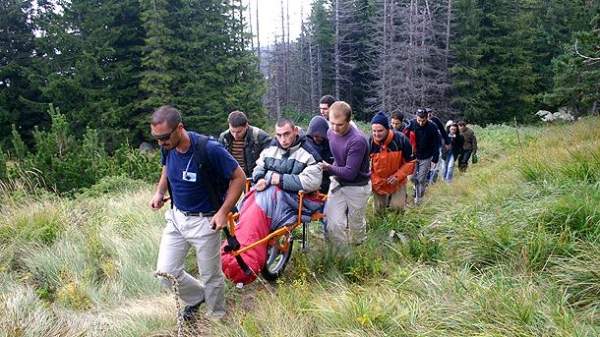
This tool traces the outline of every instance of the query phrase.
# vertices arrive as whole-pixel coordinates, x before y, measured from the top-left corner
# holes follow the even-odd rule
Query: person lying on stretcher
[[[322,160],[318,152],[310,143],[304,135],[299,135],[298,129],[292,121],[286,118],[282,118],[277,121],[276,128],[276,137],[266,149],[262,151],[253,172],[254,187],[245,195],[239,214],[239,221],[236,230],[236,236],[242,248],[265,237],[272,231],[282,226],[296,222],[298,215],[298,192],[303,191],[307,193],[318,191],[322,181],[322,172],[318,164]],[[254,280],[256,275],[264,265],[266,258],[266,243],[242,254],[242,258],[252,271],[253,275],[247,275],[243,272],[233,256],[224,250],[225,242],[221,249],[223,271],[226,277],[236,283],[248,283]],[[311,214],[321,209],[323,201],[309,198],[305,198],[303,202],[302,216],[309,218]]]

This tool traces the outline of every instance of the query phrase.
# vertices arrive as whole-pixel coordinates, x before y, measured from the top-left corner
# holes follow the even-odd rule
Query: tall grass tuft
[[[555,198],[549,202],[542,218],[550,230],[558,233],[567,232],[578,238],[593,241],[600,239],[600,207],[600,184],[588,185],[581,183],[577,183],[560,189]]]
[[[569,303],[577,307],[592,309],[596,311],[600,310],[600,262],[598,258],[600,251],[600,247],[596,244],[581,244],[573,255],[574,256],[557,258],[554,262],[552,277],[557,283],[565,289]]]
[[[57,311],[49,309],[40,302],[32,289],[16,287],[13,291],[0,294],[0,332],[0,336],[21,336],[26,337],[49,336],[63,337],[86,336],[88,332],[88,325],[84,319],[71,315],[67,312]]]

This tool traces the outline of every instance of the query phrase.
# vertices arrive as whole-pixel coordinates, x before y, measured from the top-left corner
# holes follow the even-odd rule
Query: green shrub
[[[88,128],[81,139],[77,139],[72,133],[64,115],[60,113],[59,109],[50,105],[49,113],[51,118],[51,125],[49,130],[43,131],[36,128],[34,132],[34,151],[29,153],[15,130],[13,134],[13,145],[15,149],[17,162],[12,179],[18,179],[22,172],[42,172],[45,187],[52,191],[71,194],[94,185],[102,178],[108,176],[120,176],[152,182],[157,181],[160,174],[160,164],[157,152],[148,154],[131,148],[127,143],[122,144],[111,157],[107,154],[96,130]]]
[[[62,210],[55,208],[35,210],[27,214],[20,214],[7,223],[0,223],[0,243],[5,244],[13,242],[32,242],[47,245],[53,244],[54,242],[64,230],[66,220],[62,214]]]
[[[385,248],[382,243],[375,240],[369,240],[353,250],[352,254],[346,255],[342,255],[342,258],[338,262],[338,267],[350,282],[363,282],[370,279],[382,277],[387,271],[385,268],[384,259],[386,254],[383,252]]]
[[[148,153],[139,151],[128,146],[128,144],[122,144],[115,152],[109,161],[109,170],[105,174],[107,175],[122,176],[154,183],[158,181],[161,173],[160,152],[158,151]]]
[[[434,239],[425,235],[419,235],[415,238],[410,238],[408,245],[408,251],[410,255],[416,260],[426,262],[434,262],[440,260],[442,256],[442,250],[440,244]]]
[[[11,139],[14,152],[14,159],[17,160],[21,160],[26,158],[28,154],[27,147],[19,133],[16,129],[15,125],[13,123],[11,132],[12,136],[12,139]]]
[[[93,283],[101,283],[107,280],[114,279],[117,277],[118,269],[115,264],[115,253],[113,248],[109,246],[108,240],[102,240],[97,229],[88,229],[85,234],[85,244],[87,265],[88,267],[85,272],[86,279]]]
[[[125,176],[107,176],[99,179],[99,181],[90,187],[81,189],[80,197],[99,197],[106,194],[120,194],[137,190],[148,185],[147,183],[141,180],[135,179]]]

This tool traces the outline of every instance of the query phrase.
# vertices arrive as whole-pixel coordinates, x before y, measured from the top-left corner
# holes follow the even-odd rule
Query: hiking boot
[[[225,312],[213,312],[211,313],[206,313],[205,318],[214,323],[223,322],[225,318]]]
[[[196,316],[198,311],[200,307],[204,302],[205,301],[204,299],[194,305],[189,305],[185,306],[183,310],[182,315],[184,321],[192,321],[196,319]]]

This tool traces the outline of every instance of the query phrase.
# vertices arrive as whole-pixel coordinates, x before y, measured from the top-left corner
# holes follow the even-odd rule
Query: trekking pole
[[[304,197],[304,193],[302,190],[298,192],[299,200],[298,208],[298,212],[297,216],[298,216],[297,222],[298,226],[302,225],[302,252],[306,251],[307,247],[307,229],[306,225],[302,221],[302,213]]]
[[[184,337],[184,322],[180,304],[179,299],[179,282],[176,277],[171,274],[164,272],[156,271],[154,274],[155,277],[161,277],[171,281],[172,285],[172,289],[174,294],[176,306],[177,314],[177,329],[178,327],[177,337]]]

